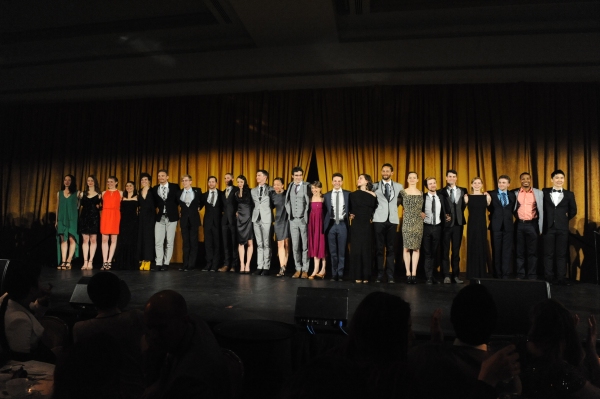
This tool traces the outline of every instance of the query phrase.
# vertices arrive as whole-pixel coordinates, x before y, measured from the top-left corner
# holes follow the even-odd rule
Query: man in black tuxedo
[[[442,234],[442,263],[444,275],[444,284],[451,284],[451,276],[457,284],[461,284],[464,282],[459,278],[460,268],[460,249],[462,241],[464,225],[467,223],[464,216],[464,211],[466,207],[464,197],[467,192],[466,188],[456,186],[457,176],[456,170],[451,169],[446,172],[446,187],[439,192],[440,197],[445,201],[446,216],[446,220]],[[452,256],[451,260],[452,270],[451,274],[449,260],[451,245],[452,247]]]
[[[200,203],[200,208],[205,208],[204,219],[204,238],[206,253],[206,266],[202,271],[215,271],[220,267],[221,229],[221,218],[223,206],[223,200],[220,191],[216,188],[217,184],[217,177],[211,175],[208,179],[208,191],[203,194]]]
[[[158,178],[159,184],[153,187],[152,191],[157,209],[155,228],[155,235],[156,271],[167,271],[172,255],[177,223],[179,219],[178,201],[179,199],[180,187],[176,184],[168,182],[169,177],[166,169],[162,169],[158,171]]]
[[[446,202],[437,194],[437,180],[433,177],[426,177],[425,182],[428,192],[423,194],[423,205],[421,215],[424,223],[423,236],[424,267],[428,284],[440,284],[433,276],[434,264],[444,224],[447,218],[447,212],[445,206]]]
[[[488,209],[490,213],[489,218],[490,222],[488,227],[491,232],[492,238],[492,253],[497,278],[508,279],[510,274],[514,231],[513,216],[516,200],[516,196],[514,192],[508,190],[510,183],[510,177],[506,175],[501,175],[498,180],[497,184],[498,188],[489,192],[491,199]]]
[[[553,188],[543,188],[544,224],[543,228],[544,246],[544,255],[545,277],[547,281],[551,282],[554,276],[553,271],[553,262],[556,257],[556,276],[559,285],[570,285],[565,281],[566,274],[567,254],[569,230],[569,221],[577,215],[577,208],[574,193],[564,188],[565,175],[562,170],[555,170],[551,175]]]
[[[332,267],[332,281],[342,281],[344,272],[345,258],[346,248],[348,233],[350,209],[349,208],[349,196],[350,192],[341,188],[343,181],[343,177],[341,173],[334,173],[332,177],[333,190],[325,194],[323,204],[324,212],[323,229],[328,241],[328,247],[331,259]]]
[[[218,269],[221,273],[229,271],[234,272],[239,263],[239,257],[237,237],[237,222],[236,215],[237,207],[234,194],[238,189],[233,184],[233,173],[226,173],[224,179],[226,187],[221,193],[221,198],[223,206],[223,215],[221,220],[221,224],[224,254],[224,266]]]
[[[187,271],[194,268],[196,263],[198,248],[198,230],[201,224],[199,213],[201,208],[202,192],[200,188],[192,187],[192,178],[188,173],[182,177],[183,188],[179,197],[180,212],[181,218],[180,226],[183,240],[183,264],[179,271]]]

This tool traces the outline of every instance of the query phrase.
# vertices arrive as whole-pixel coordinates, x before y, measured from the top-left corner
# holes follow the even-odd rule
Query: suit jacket
[[[235,201],[235,194],[239,191],[239,187],[232,186],[231,192],[227,198],[226,195],[226,189],[221,192],[222,207],[223,211],[223,216],[221,220],[223,226],[232,225],[237,227],[236,211],[237,213],[237,204]]]
[[[511,229],[514,227],[513,215],[516,199],[515,193],[507,190],[507,195],[509,203],[506,207],[503,207],[499,195],[499,190],[496,189],[488,192],[491,198],[490,206],[488,206],[490,223],[488,229],[496,232],[504,230]]]
[[[552,188],[543,188],[543,193],[544,197],[543,201],[544,205],[544,226],[543,233],[547,232],[549,228],[553,227],[560,230],[569,230],[569,220],[575,217],[577,213],[576,203],[574,193],[571,191],[563,189],[563,198],[558,205],[554,205],[550,194],[552,193]]]
[[[334,222],[331,217],[334,217],[333,210],[333,191],[328,191],[324,196],[323,208],[324,207],[323,231],[326,232],[328,229]],[[345,214],[343,218],[343,222],[348,226],[349,220],[349,216],[351,212],[350,205],[349,197],[350,191],[346,190],[342,190],[342,193],[344,201],[344,208]]]
[[[444,198],[439,195],[438,191],[436,191],[436,196],[438,196],[440,204],[441,204],[440,209],[437,209],[437,212],[440,219],[441,225],[444,226],[446,218],[446,214],[449,214],[446,209],[446,202]],[[427,199],[427,198],[429,194],[427,191],[427,193],[423,193],[423,201],[422,212],[425,213],[425,207]]]
[[[214,206],[207,203],[210,196],[210,190],[203,193],[201,197],[200,204],[200,209],[205,208],[204,219],[204,228],[217,227],[221,225],[221,220],[223,209],[223,202],[224,196],[222,192],[217,189],[216,192],[216,198]]]
[[[180,191],[179,197],[178,199],[181,211],[181,225],[187,225],[188,223],[193,227],[199,227],[201,224],[199,213],[201,206],[201,202],[203,197],[201,188],[192,187],[192,191],[194,192],[194,199],[190,203],[189,208],[181,198],[184,190]]]
[[[260,221],[263,223],[272,223],[273,216],[271,203],[270,196],[270,192],[274,190],[269,185],[265,184],[262,196],[259,202],[260,187],[255,187],[251,189],[251,196],[254,202],[254,207],[252,215],[252,223],[257,222],[260,214]]]
[[[373,222],[378,222],[382,223],[388,220],[394,224],[399,224],[398,206],[401,204],[402,199],[399,193],[403,188],[403,186],[397,182],[391,181],[391,184],[393,189],[393,193],[388,201],[385,196],[385,189],[384,185],[381,181],[373,184],[373,191],[377,194],[378,205],[373,216]]]
[[[532,188],[536,202],[536,209],[538,216],[539,232],[541,233],[543,232],[544,210],[544,198],[543,200],[544,195],[542,191],[536,188]],[[515,204],[514,213],[515,218],[518,219],[518,214],[517,212],[520,206],[518,199],[520,188],[512,190],[516,196],[516,200]]]
[[[308,215],[310,208],[310,200],[309,193],[311,192],[311,188],[309,183],[303,181],[300,187],[300,191],[304,197],[306,204],[303,217],[306,223],[308,223]],[[286,193],[285,204],[285,208],[288,216],[288,220],[292,220],[293,216],[290,201],[290,196],[291,190],[294,190],[294,184],[292,181],[288,186]]]
[[[457,203],[452,203],[446,186],[440,190],[437,190],[437,193],[444,199],[445,203],[444,205],[446,210],[446,213],[451,215],[451,221],[446,221],[444,227],[452,227],[456,225],[466,225],[466,220],[464,216],[464,211],[466,207],[464,200],[464,196],[467,192],[466,188],[456,186],[457,192],[455,195],[458,195],[459,199]]]
[[[166,200],[161,197],[161,193],[159,193],[160,184],[153,187],[152,189],[152,193],[154,197],[154,201],[155,205],[158,210],[155,221],[159,222],[163,213],[163,208],[164,210],[166,206],[166,215],[170,222],[175,222],[179,220],[179,212],[178,208],[179,202],[180,188],[177,184],[173,183],[168,183],[168,192]]]

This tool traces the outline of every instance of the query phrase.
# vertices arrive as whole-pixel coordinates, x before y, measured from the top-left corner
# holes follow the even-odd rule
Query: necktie
[[[184,197],[184,201],[187,206],[189,207],[190,205],[190,194],[189,190],[186,190]]]
[[[261,201],[263,193],[263,187],[260,187],[259,200],[260,201]]]
[[[456,189],[452,188],[451,189],[451,202],[454,203],[455,203],[455,192],[454,190]]]
[[[501,194],[501,202],[503,207],[507,206],[508,205],[508,201],[507,194],[504,192],[503,192],[499,194]]]
[[[227,187],[226,192],[226,197],[227,199],[230,193],[231,187]]]
[[[295,191],[296,194],[298,194],[300,186],[300,184],[296,184]]]
[[[335,213],[336,211],[335,218],[335,224],[339,224],[340,218],[340,191],[337,191],[336,194],[336,206]]]
[[[563,191],[561,190],[552,189],[552,193],[553,192],[561,193]]]
[[[434,194],[432,197],[432,216],[433,216],[431,224],[436,225],[437,220],[436,213],[436,203],[435,199],[436,197]]]
[[[213,204],[214,198],[214,191],[211,191],[210,197],[209,200],[209,204],[211,204],[214,208],[214,202]]]
[[[389,201],[390,199],[390,195],[389,184],[387,183],[385,183],[385,190],[384,194],[386,199]]]
[[[166,200],[166,186],[163,186],[162,189],[162,199],[165,200]]]

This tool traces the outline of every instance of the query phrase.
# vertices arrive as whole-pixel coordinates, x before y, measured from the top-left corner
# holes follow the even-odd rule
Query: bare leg
[[[320,272],[316,274],[323,275],[323,277],[326,273],[326,258],[322,258],[321,260],[322,264],[322,268]]]
[[[244,244],[239,244],[238,247],[239,258],[240,264],[240,272],[245,272],[246,270],[244,261],[245,257],[245,251]]]
[[[74,255],[76,249],[76,245],[77,245],[74,237],[70,236],[69,239],[69,248],[67,262],[69,263],[71,262]]]
[[[98,235],[94,234],[89,236],[90,238],[89,260],[88,270],[93,268],[93,261],[97,247],[97,236]]]
[[[60,239],[61,243],[60,246],[61,254],[61,258],[63,263],[66,262],[67,255],[68,251],[68,242],[65,240],[63,235],[60,235]]]
[[[118,239],[118,235],[114,234],[110,235],[111,240],[110,244],[109,255],[107,262],[111,263],[113,259],[117,244]]]
[[[412,259],[412,276],[416,276],[416,273],[420,255],[420,251],[418,250],[413,250]]]
[[[289,238],[286,238],[284,241],[285,255],[284,264],[287,265],[287,262],[289,258]]]
[[[407,276],[411,276],[411,266],[410,268],[411,262],[411,258],[410,249],[406,248],[403,248],[403,258],[406,270],[406,274]]]
[[[248,240],[248,247],[247,254],[246,265],[245,267],[248,272],[250,269],[250,265],[253,253],[253,240]]]
[[[285,267],[287,263],[287,257],[285,245],[285,240],[281,240],[277,242],[278,248],[278,256],[280,264],[280,267]]]
[[[313,273],[309,276],[312,277],[319,273],[318,272],[320,267],[320,258],[317,257],[313,257],[314,265]]]
[[[102,248],[103,262],[107,264],[109,257],[109,235],[102,234],[102,245],[101,243]]]
[[[82,250],[84,262],[84,266],[81,268],[85,270],[87,268],[88,256],[89,247],[90,235],[86,234],[81,235],[83,239],[82,246]]]

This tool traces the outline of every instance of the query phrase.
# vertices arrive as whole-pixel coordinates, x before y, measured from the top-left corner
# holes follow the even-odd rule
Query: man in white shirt
[[[342,281],[343,279],[349,218],[350,213],[349,206],[349,196],[350,192],[341,188],[343,181],[343,175],[340,173],[334,173],[332,177],[333,190],[324,195],[324,215],[323,228],[328,240],[328,245],[332,266],[332,281]]]

